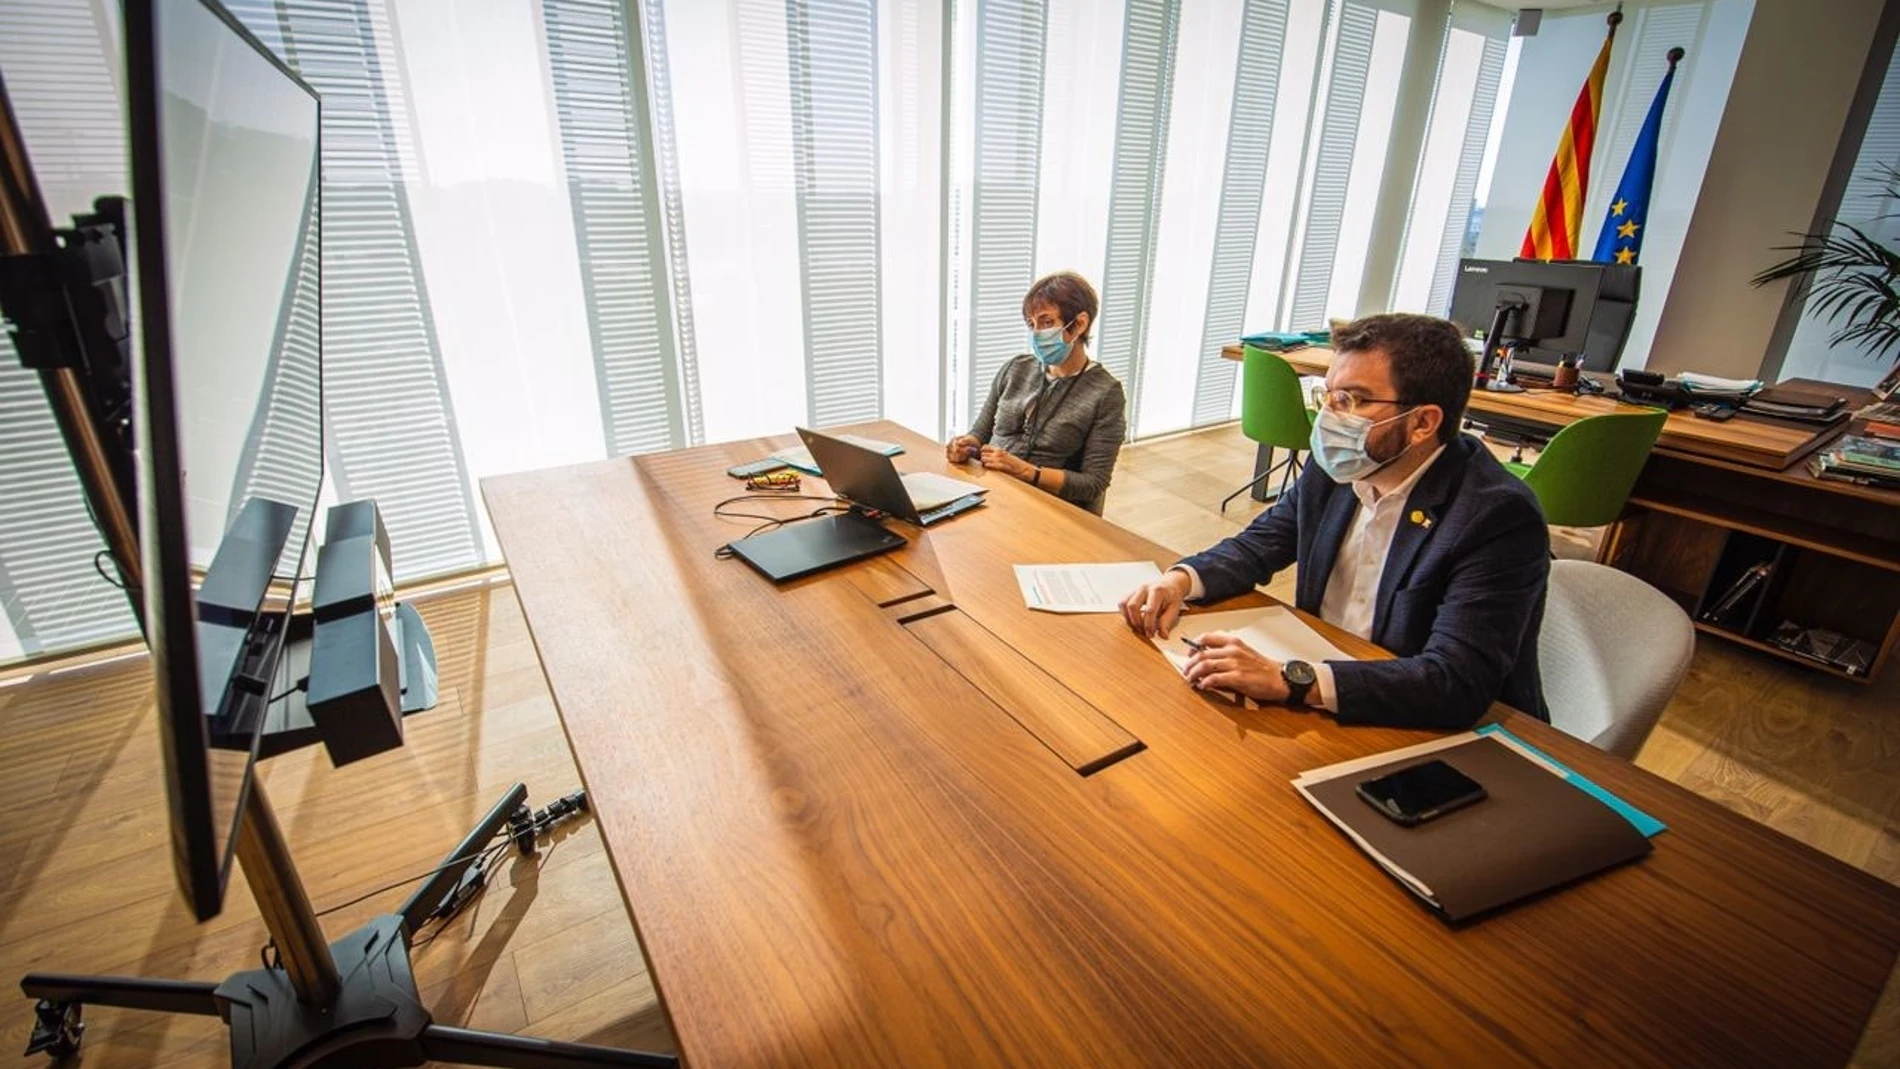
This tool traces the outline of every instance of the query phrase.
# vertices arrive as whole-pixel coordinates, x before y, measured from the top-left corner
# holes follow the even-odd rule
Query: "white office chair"
[[[1544,695],[1555,727],[1625,759],[1635,757],[1688,669],[1694,650],[1695,633],[1690,617],[1668,596],[1631,575],[1603,565],[1575,560],[1553,560],[1539,646],[1539,664]]]

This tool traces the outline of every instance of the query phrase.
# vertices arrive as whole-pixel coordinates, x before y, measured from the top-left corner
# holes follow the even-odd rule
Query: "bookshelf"
[[[1660,453],[1653,455],[1622,519],[1604,539],[1598,559],[1645,579],[1672,596],[1692,617],[1698,630],[1827,674],[1865,684],[1878,678],[1900,640],[1900,494],[1801,478],[1790,472],[1757,472],[1731,467],[1716,469],[1701,460]],[[1774,638],[1784,625],[1832,632],[1865,644],[1867,670],[1852,671],[1782,647]],[[1762,572],[1752,583],[1744,581],[1752,569]]]

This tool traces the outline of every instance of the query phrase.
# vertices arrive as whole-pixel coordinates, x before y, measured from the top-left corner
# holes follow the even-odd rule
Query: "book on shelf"
[[[1881,469],[1900,473],[1900,442],[1886,441],[1867,435],[1846,434],[1842,437],[1837,444],[1827,452],[1839,455],[1841,460],[1853,466]]]
[[[1844,464],[1837,457],[1827,454],[1810,457],[1807,467],[1811,474],[1820,479],[1874,488],[1900,490],[1900,473],[1890,472],[1878,469],[1866,469]]]
[[[1703,612],[1702,617],[1705,622],[1726,627],[1744,605],[1750,594],[1760,588],[1772,573],[1775,565],[1772,561],[1762,561],[1746,569],[1714,603]]]

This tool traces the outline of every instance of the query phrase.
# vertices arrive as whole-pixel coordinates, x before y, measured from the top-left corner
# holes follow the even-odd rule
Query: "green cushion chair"
[[[1550,525],[1596,527],[1616,522],[1669,413],[1659,409],[1633,409],[1629,411],[1588,417],[1561,429],[1547,444],[1531,466],[1511,461],[1506,466],[1526,482],[1535,494]]]
[[[1259,475],[1221,502],[1222,513],[1232,500],[1256,488],[1278,471],[1282,476],[1278,493],[1284,493],[1292,478],[1301,470],[1301,453],[1309,448],[1313,416],[1296,371],[1281,356],[1250,345],[1243,348],[1241,420],[1243,435],[1260,445]],[[1274,448],[1289,450],[1289,457],[1277,464],[1269,464]]]

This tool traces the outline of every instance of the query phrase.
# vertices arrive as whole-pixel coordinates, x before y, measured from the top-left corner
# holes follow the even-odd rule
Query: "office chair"
[[[1546,607],[1539,640],[1539,665],[1543,692],[1554,726],[1607,752],[1634,759],[1687,671],[1694,653],[1695,633],[1691,618],[1672,598],[1632,575],[1591,561],[1553,560]]]
[[[1263,447],[1269,459],[1273,448],[1289,450],[1287,459],[1269,467],[1221,502],[1222,513],[1232,500],[1250,491],[1278,472],[1282,473],[1278,494],[1283,494],[1302,467],[1301,453],[1309,447],[1313,418],[1297,373],[1282,357],[1248,344],[1243,352],[1241,420],[1243,434]]]
[[[1551,439],[1531,466],[1511,461],[1505,465],[1526,482],[1534,492],[1549,524],[1576,527],[1598,527],[1616,522],[1668,415],[1665,410],[1634,410],[1588,417],[1563,428]]]

